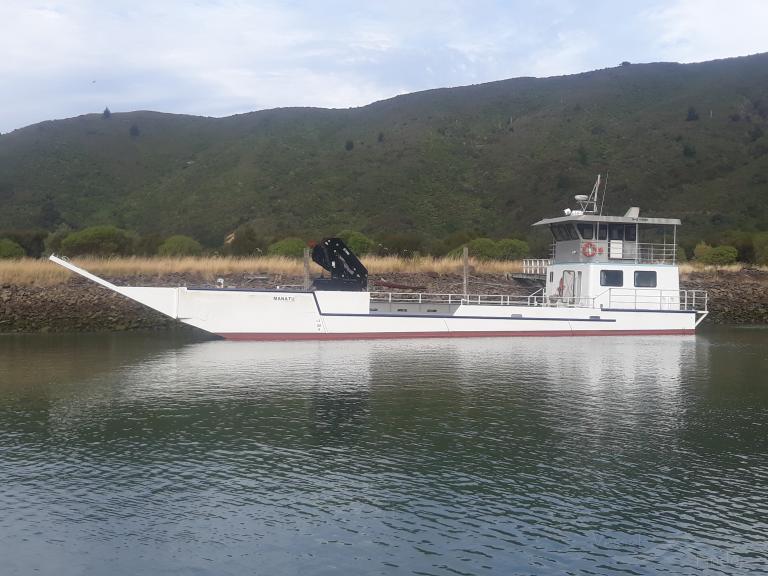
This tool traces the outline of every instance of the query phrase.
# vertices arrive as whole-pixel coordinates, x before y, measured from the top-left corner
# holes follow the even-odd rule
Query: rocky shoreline
[[[48,286],[20,285],[8,284],[0,286],[0,333],[89,332],[137,330],[171,330],[179,326],[176,322],[152,310],[81,278],[73,276],[64,282]],[[705,323],[718,324],[768,324],[768,272],[745,269],[737,272],[693,272],[681,279],[681,288],[707,290],[710,298],[710,314]],[[462,277],[457,274],[422,273],[418,274],[387,274],[386,281],[392,284],[407,285],[438,293],[462,293]],[[527,295],[538,287],[504,275],[483,274],[470,276],[471,293]],[[111,277],[107,279],[119,285],[174,286],[213,286],[213,282],[194,275],[175,274],[162,276]],[[302,285],[302,277],[238,275],[224,277],[225,285],[243,288],[267,288]],[[373,288],[384,279],[371,278]],[[398,288],[378,287],[381,290],[402,291]]]

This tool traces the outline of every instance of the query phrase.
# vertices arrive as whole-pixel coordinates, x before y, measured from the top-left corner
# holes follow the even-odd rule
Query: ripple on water
[[[735,353],[728,334],[694,338],[550,339],[264,344],[208,342],[155,349],[153,341],[126,340],[90,371],[64,369],[69,378],[35,380],[6,368],[0,390],[0,551],[11,573],[101,574],[166,573],[241,574],[245,571],[319,574],[362,573],[465,574],[502,573],[748,573],[768,569],[768,469],[765,428],[768,394],[760,375],[768,366],[765,334],[742,338]],[[50,352],[29,346],[5,352],[8,361],[30,363]]]

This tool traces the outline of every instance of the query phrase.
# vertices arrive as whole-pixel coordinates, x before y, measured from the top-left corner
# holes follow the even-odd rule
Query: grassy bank
[[[280,274],[288,276],[299,276],[303,274],[303,261],[281,257],[237,258],[213,257],[189,258],[84,258],[73,258],[74,263],[96,274],[111,277],[153,276],[160,277],[173,274],[194,275],[213,282],[217,277],[230,274]],[[33,285],[43,286],[56,284],[64,281],[72,275],[69,271],[44,259],[24,259],[20,260],[0,260],[0,284]],[[375,275],[398,273],[415,273],[460,274],[462,269],[461,261],[453,258],[434,258],[428,257],[412,259],[370,256],[362,259],[370,274]],[[522,261],[483,261],[470,258],[470,264],[476,274],[500,274],[522,271]],[[745,265],[709,266],[692,263],[684,263],[679,267],[683,276],[696,272],[738,271]],[[311,275],[319,275],[322,269],[311,262]],[[768,267],[762,266],[761,270],[768,271]]]
[[[111,277],[154,276],[160,277],[172,274],[192,274],[213,282],[217,277],[229,274],[282,274],[288,276],[298,276],[303,274],[303,261],[281,257],[237,258],[212,257],[192,258],[83,258],[72,259],[75,264],[95,274]],[[50,285],[62,282],[72,275],[69,271],[47,260],[23,259],[19,260],[0,260],[0,284],[33,285]],[[460,260],[449,258],[434,258],[428,257],[412,259],[372,256],[361,259],[371,275],[394,273],[436,273],[440,274],[461,273],[462,265]],[[522,270],[522,261],[481,261],[470,258],[470,264],[477,273],[500,274]],[[311,262],[311,275],[319,275],[323,269]]]

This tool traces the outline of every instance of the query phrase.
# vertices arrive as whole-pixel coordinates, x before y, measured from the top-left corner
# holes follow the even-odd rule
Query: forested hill
[[[695,64],[632,64],[570,76],[541,79],[523,78],[409,94],[350,110],[291,108],[255,112],[220,119],[146,112],[95,114],[37,124],[0,136],[0,228],[55,227],[63,222],[75,228],[98,224],[113,224],[143,233],[185,233],[213,247],[240,224],[248,223],[273,236],[297,235],[308,238],[352,228],[374,236],[396,232],[418,232],[431,239],[461,231],[490,236],[526,236],[531,222],[570,206],[573,194],[588,193],[597,173],[609,171],[606,212],[622,214],[629,205],[641,206],[643,213],[683,218],[686,239],[709,238],[727,229],[768,230],[768,53],[753,56]]]

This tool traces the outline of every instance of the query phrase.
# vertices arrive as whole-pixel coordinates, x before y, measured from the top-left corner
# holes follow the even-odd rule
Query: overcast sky
[[[156,0],[0,0],[0,133],[40,121],[102,111],[106,105],[114,112],[142,109],[215,116],[283,106],[352,107],[416,90],[477,83],[521,76],[553,76],[615,66],[625,59],[634,62],[669,61],[692,62],[768,51],[768,0],[581,0],[448,0],[318,1]]]

